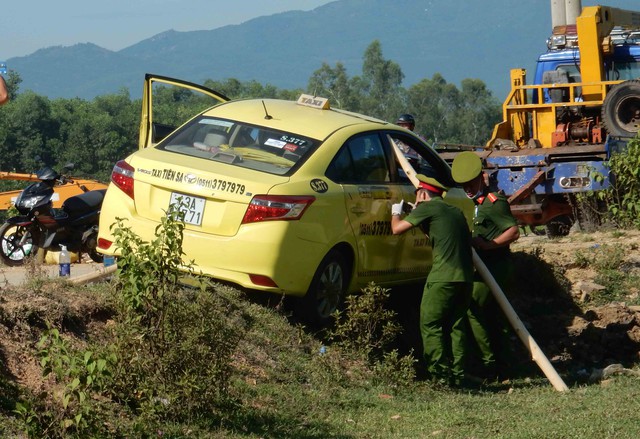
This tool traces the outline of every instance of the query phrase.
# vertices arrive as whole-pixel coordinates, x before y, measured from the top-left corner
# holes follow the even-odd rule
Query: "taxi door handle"
[[[359,214],[363,214],[367,211],[365,209],[361,207],[356,205],[357,206],[352,206],[350,209],[352,213]]]

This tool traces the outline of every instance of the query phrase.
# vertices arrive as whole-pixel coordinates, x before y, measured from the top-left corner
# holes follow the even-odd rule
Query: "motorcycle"
[[[20,215],[8,218],[0,228],[0,257],[7,266],[22,266],[29,256],[36,255],[42,261],[45,250],[59,250],[64,244],[70,252],[87,253],[94,262],[102,262],[103,255],[97,251],[98,224],[100,212],[106,189],[92,190],[67,198],[60,209],[53,209],[54,187],[73,181],[70,177],[59,173],[47,166],[35,173],[40,182],[30,184],[20,193],[15,202],[15,207]],[[73,169],[73,164],[67,164],[62,171],[67,172]]]

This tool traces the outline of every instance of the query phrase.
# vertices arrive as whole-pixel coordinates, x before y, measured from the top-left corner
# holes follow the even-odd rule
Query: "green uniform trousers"
[[[449,383],[464,379],[464,367],[466,347],[466,318],[471,296],[472,282],[427,282],[422,297],[420,312],[420,328],[423,344],[423,351],[427,369],[433,379],[444,380]]]
[[[495,374],[501,372],[507,373],[511,360],[511,354],[509,335],[509,325],[504,314],[490,289],[477,274],[473,284],[472,297],[468,312],[469,325],[479,351],[480,359],[488,374]],[[508,261],[495,261],[487,260],[486,265],[500,287],[505,291],[508,287],[514,271],[513,264]]]

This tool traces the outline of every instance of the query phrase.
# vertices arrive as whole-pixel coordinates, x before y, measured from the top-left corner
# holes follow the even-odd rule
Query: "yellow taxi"
[[[148,75],[145,80],[139,150],[115,165],[101,211],[98,248],[101,253],[117,256],[118,252],[110,228],[117,218],[126,218],[126,224],[144,240],[152,241],[154,230],[171,204],[180,203],[185,225],[183,247],[187,260],[194,260],[198,270],[211,277],[232,282],[246,288],[302,297],[300,309],[308,321],[317,322],[327,318],[338,306],[346,293],[357,291],[372,281],[384,287],[425,280],[431,265],[431,250],[426,236],[417,229],[396,237],[390,230],[391,204],[401,201],[415,201],[414,188],[405,174],[394,152],[395,145],[408,146],[421,157],[414,164],[417,172],[434,177],[450,188],[445,199],[468,209],[468,200],[451,178],[449,166],[421,138],[398,126],[363,115],[336,109],[325,99],[304,95],[297,101],[266,99],[231,100],[211,90],[171,78]],[[197,89],[219,101],[165,136],[167,129],[153,120],[152,95],[156,84]]]

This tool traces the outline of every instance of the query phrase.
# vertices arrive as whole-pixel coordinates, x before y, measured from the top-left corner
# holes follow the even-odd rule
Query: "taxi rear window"
[[[319,142],[315,140],[289,132],[275,130],[266,127],[251,125],[229,120],[206,117],[200,117],[180,129],[156,146],[158,149],[224,163],[278,175],[283,175],[289,172],[296,164],[313,151]]]

